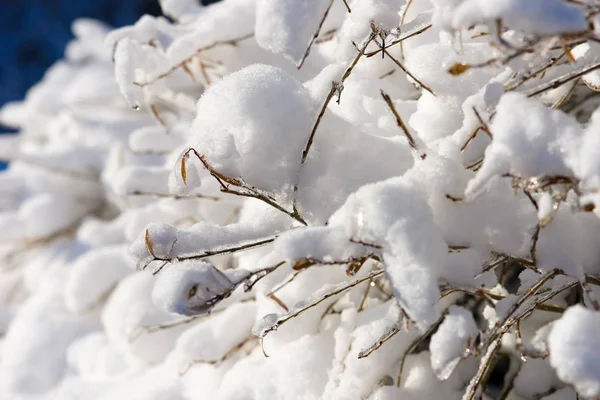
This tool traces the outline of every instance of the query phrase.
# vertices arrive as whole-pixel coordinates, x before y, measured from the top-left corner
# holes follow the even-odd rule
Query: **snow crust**
[[[11,164],[0,176],[0,398],[20,400],[127,400],[488,399],[503,398],[513,400],[594,398],[600,395],[599,335],[600,217],[600,144],[598,15],[592,1],[542,0],[346,0],[224,0],[208,7],[191,0],[159,0],[164,17],[143,16],[134,25],[114,30],[91,20],[77,20],[65,58],[52,66],[23,102],[1,107],[0,122],[20,130],[18,135],[0,140],[0,157]]]

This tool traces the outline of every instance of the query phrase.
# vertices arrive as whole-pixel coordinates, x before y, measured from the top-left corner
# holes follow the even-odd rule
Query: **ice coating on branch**
[[[345,260],[362,256],[367,255],[369,251],[368,247],[351,241],[346,232],[339,229],[333,229],[326,227],[309,227],[307,228],[300,228],[286,232],[279,236],[275,242],[275,246],[274,251],[278,253],[284,259],[293,262],[307,258],[326,262],[340,260]]]
[[[431,364],[434,371],[439,378],[443,380],[448,379],[462,358],[467,355],[470,348],[474,343],[474,339],[478,333],[478,329],[471,312],[463,308],[455,306],[451,306],[448,310],[448,314],[436,332],[432,337],[429,347],[431,355]]]
[[[600,346],[599,340],[600,336],[600,314],[595,311],[586,309],[582,306],[577,305],[568,309],[564,314],[554,325],[548,337],[548,344],[550,355],[550,363],[554,368],[561,380],[575,386],[576,390],[585,397],[592,398],[600,395],[600,354],[598,354]]]
[[[503,23],[512,28],[540,35],[583,32],[588,28],[582,8],[572,5],[560,0],[499,0],[491,2],[486,0],[465,0],[455,9],[452,23],[454,28],[460,28],[501,19]]]
[[[167,311],[188,316],[204,314],[210,312],[217,302],[229,296],[243,279],[237,279],[231,280],[225,272],[219,270],[212,265],[204,262],[190,261],[175,264],[160,273],[158,277],[152,293],[153,302]]]
[[[129,248],[129,254],[133,257],[139,267],[144,267],[154,260],[172,260],[199,257],[205,257],[221,251],[227,253],[229,248],[234,248],[255,243],[269,244],[274,238],[273,236],[286,225],[281,221],[281,215],[275,210],[270,209],[266,210],[261,206],[256,208],[260,214],[255,217],[225,226],[207,222],[202,222],[195,224],[188,228],[178,229],[171,225],[163,223],[154,223],[149,225],[144,232],[139,235]]]
[[[197,150],[206,157],[206,161],[220,173],[233,177],[240,177],[249,184],[262,189],[279,192],[290,187],[297,172],[302,151],[310,133],[313,107],[308,91],[294,78],[279,68],[265,65],[252,65],[230,75],[210,88],[201,98],[198,104],[198,113],[193,124],[193,130],[198,140]],[[265,165],[264,160],[270,160]]]

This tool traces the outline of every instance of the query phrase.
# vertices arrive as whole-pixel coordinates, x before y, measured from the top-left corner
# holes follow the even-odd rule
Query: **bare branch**
[[[311,48],[318,36],[333,4],[334,0],[330,0],[330,1],[326,9],[316,30],[310,40],[308,45],[302,58],[297,65],[297,69],[300,69],[308,56]]]

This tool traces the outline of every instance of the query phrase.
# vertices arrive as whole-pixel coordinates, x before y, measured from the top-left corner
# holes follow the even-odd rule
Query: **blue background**
[[[143,14],[160,15],[161,11],[157,0],[0,0],[0,107],[7,102],[23,99],[28,88],[41,79],[46,69],[56,60],[62,58],[66,44],[72,39],[71,26],[74,19],[81,17],[88,17],[101,20],[115,27],[132,24]],[[0,133],[9,133],[10,131],[0,125]],[[215,2],[215,0],[204,0],[203,3]]]

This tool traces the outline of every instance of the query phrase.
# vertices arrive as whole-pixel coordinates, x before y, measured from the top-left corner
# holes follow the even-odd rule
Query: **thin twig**
[[[396,109],[390,96],[381,89],[380,93],[383,99],[394,116],[397,124],[401,129],[407,138],[410,146],[414,149],[418,151],[419,150],[417,146],[414,138],[400,116]]]
[[[350,13],[352,12],[350,7],[347,1],[348,0],[343,0],[343,2],[349,14]]]
[[[144,82],[133,82],[133,84],[140,87],[144,87],[152,84],[158,81],[167,77],[190,61],[201,52],[209,50],[216,47],[226,45],[235,46],[241,41],[254,37],[254,32],[240,37],[233,39],[221,41],[217,41],[209,45],[200,48],[195,51],[195,53],[181,62],[171,67],[170,69],[148,81]]]
[[[365,358],[378,349],[385,343],[401,331],[402,325],[402,321],[400,321],[395,323],[390,327],[387,328],[377,341],[367,348],[360,351],[358,355],[359,359]]]
[[[167,193],[159,193],[138,191],[134,191],[126,195],[131,196],[149,196],[161,198],[184,199],[204,199],[214,201],[218,201],[222,198],[215,196],[206,195],[198,194],[182,195],[178,195]]]
[[[261,339],[271,332],[277,330],[282,325],[288,321],[298,316],[304,312],[318,305],[324,301],[330,298],[356,286],[366,281],[371,280],[383,274],[385,270],[376,270],[365,276],[341,285],[334,290],[312,300],[303,305],[303,306],[277,318],[277,320],[270,326],[263,330],[260,334]]]
[[[530,90],[525,92],[528,97],[532,97],[540,94],[549,90],[557,88],[562,85],[570,81],[578,78],[588,73],[596,70],[600,68],[600,61],[578,70],[574,71],[550,81]]]
[[[415,76],[406,68],[394,57],[383,47],[382,46],[382,50],[385,55],[386,55],[404,72],[420,86],[435,97],[435,95],[433,91],[425,84]]]
[[[330,1],[324,13],[316,30],[310,40],[304,54],[302,58],[297,65],[297,69],[300,69],[304,63],[310,52],[311,47],[317,38],[328,15],[331,8],[333,4],[334,0],[330,0]]]
[[[304,225],[307,225],[306,221],[301,217],[295,208],[290,212],[276,202],[273,197],[267,192],[247,184],[240,178],[235,178],[229,177],[215,170],[207,161],[204,156],[199,154],[194,148],[189,148],[184,154],[181,160],[181,176],[185,185],[186,181],[186,160],[190,154],[194,154],[209,172],[217,181],[221,187],[221,192],[246,197],[254,198],[262,201],[289,216]],[[238,187],[240,190],[231,189],[230,186]]]
[[[408,0],[402,11],[400,22],[400,26],[402,27],[404,25],[405,21],[409,8],[412,4],[413,0]],[[404,51],[403,44],[404,43],[400,42],[400,55],[403,60],[404,58]]]
[[[411,343],[411,345],[407,348],[402,357],[398,374],[397,387],[401,386],[402,375],[406,359],[409,354],[413,351],[426,339],[437,329],[442,322],[446,314],[447,313],[443,313],[438,319],[438,320],[431,325],[424,333]]]

